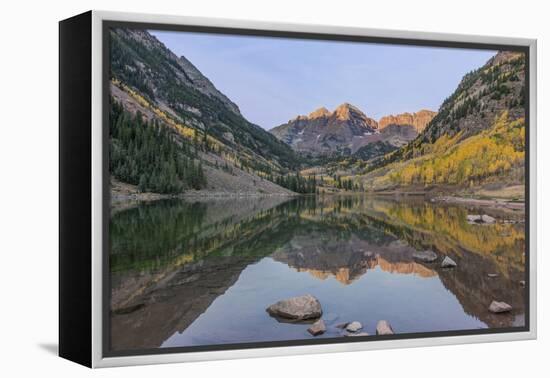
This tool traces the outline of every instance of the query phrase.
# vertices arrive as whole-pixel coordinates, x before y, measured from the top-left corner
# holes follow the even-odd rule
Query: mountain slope
[[[377,190],[416,185],[451,185],[457,188],[468,187],[522,185],[524,180],[525,139],[524,98],[525,60],[523,54],[511,52],[500,52],[479,69],[467,74],[450,97],[444,101],[437,114],[418,137],[414,141],[399,149],[371,162],[367,167],[368,173],[361,178],[366,187]]]
[[[443,102],[437,114],[429,123],[419,136],[411,143],[395,152],[381,159],[377,166],[381,166],[396,161],[402,161],[431,152],[431,146],[442,136],[452,137],[461,132],[461,139],[467,138],[491,127],[496,117],[507,111],[510,118],[515,119],[524,117],[525,65],[525,56],[521,53],[505,51],[498,53],[487,62],[484,66],[465,75],[452,95]]]
[[[337,155],[341,156],[353,155],[362,159],[370,159],[394,150],[406,144],[415,138],[424,128],[436,113],[425,109],[415,113],[406,113],[384,117],[378,122],[368,116],[355,106],[344,103],[332,112],[323,107],[311,113],[307,116],[299,116],[282,125],[273,128],[270,132],[278,138],[288,144],[296,151],[317,156]]]
[[[193,64],[183,57],[178,57],[147,31],[130,29],[113,29],[111,33],[111,90],[112,102],[120,104],[131,115],[140,115],[144,122],[158,123],[162,127],[168,127],[175,143],[183,147],[187,156],[195,165],[202,164],[206,178],[206,187],[211,190],[257,192],[286,191],[272,182],[267,184],[263,181],[275,181],[274,177],[295,169],[300,162],[292,149],[258,126],[247,121],[240,113],[239,108],[213,85]],[[137,172],[138,176],[151,172]],[[256,184],[261,182],[262,186],[257,189]],[[138,171],[141,165],[137,164]]]

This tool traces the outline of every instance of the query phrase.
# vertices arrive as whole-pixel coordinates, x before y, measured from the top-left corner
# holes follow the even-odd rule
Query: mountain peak
[[[320,108],[310,113],[308,117],[310,119],[320,118],[322,117],[329,116],[331,113],[327,108],[323,107]]]
[[[341,120],[345,120],[350,119],[352,113],[358,113],[358,114],[363,117],[367,117],[366,116],[360,109],[353,105],[348,103],[343,103],[336,108],[334,112],[337,118]]]

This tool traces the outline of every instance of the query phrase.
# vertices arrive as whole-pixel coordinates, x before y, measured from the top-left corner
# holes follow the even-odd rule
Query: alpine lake
[[[358,321],[364,326],[362,331],[374,336],[377,321],[387,320],[396,334],[522,327],[525,321],[525,236],[524,211],[433,202],[420,197],[376,197],[364,195],[318,196],[166,200],[128,204],[111,208],[109,261],[110,269],[110,350],[117,351],[342,337],[344,332],[335,325],[345,322]],[[271,316],[265,309],[277,301],[310,293],[321,303],[326,332],[314,337],[307,330],[313,321],[293,322]],[[493,299],[512,305],[512,311],[498,315],[487,310]],[[486,214],[495,219],[489,225],[468,221],[468,215]],[[437,261],[421,262],[412,255],[427,250],[435,252]],[[441,262],[447,256],[457,263],[455,268],[441,268]]]

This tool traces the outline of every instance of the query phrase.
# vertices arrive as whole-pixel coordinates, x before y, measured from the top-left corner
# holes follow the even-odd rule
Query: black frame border
[[[59,210],[59,243],[58,280],[59,310],[58,328],[59,356],[88,367],[92,367],[92,270],[90,264],[92,253],[92,190],[91,186],[92,154],[92,97],[91,93],[92,81],[92,12],[89,11],[58,22],[59,54],[59,83],[58,111],[59,115]]]
[[[102,281],[102,358],[118,357],[233,350],[239,350],[331,344],[344,344],[358,342],[373,342],[385,340],[400,340],[460,336],[530,332],[530,247],[530,133],[531,129],[530,116],[530,62],[531,56],[529,46],[493,43],[447,41],[423,39],[365,36],[361,35],[255,29],[177,24],[172,24],[108,20],[102,20],[102,129],[103,200]],[[109,158],[109,122],[110,70],[110,28],[123,28],[168,31],[291,39],[352,42],[409,46],[466,49],[512,51],[525,53],[525,118],[526,128],[525,139],[525,260],[525,325],[520,327],[409,333],[389,335],[372,335],[366,337],[310,339],[244,343],[218,344],[196,346],[112,351],[110,345],[110,299],[111,289],[109,257],[110,187]]]

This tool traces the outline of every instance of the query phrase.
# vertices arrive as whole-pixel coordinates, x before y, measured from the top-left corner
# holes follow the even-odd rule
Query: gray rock
[[[357,321],[354,321],[346,325],[346,330],[350,332],[357,332],[363,328],[362,324],[361,323]]]
[[[365,332],[358,332],[356,333],[348,333],[344,334],[344,336],[349,337],[354,337],[369,336],[369,334]]]
[[[480,215],[472,215],[468,214],[467,217],[467,222],[472,223],[478,223],[482,222],[482,219]]]
[[[413,253],[413,258],[416,260],[423,262],[429,263],[433,262],[438,259],[437,258],[438,256],[434,252],[430,250],[425,250],[427,251],[417,251]]]
[[[519,281],[520,286],[525,287],[525,281],[521,280],[523,281]]]
[[[441,265],[442,268],[453,268],[457,266],[456,262],[451,259],[450,257],[446,256],[442,262]]]
[[[494,273],[490,273],[486,275],[490,278],[495,278],[499,276],[499,274]]]
[[[492,301],[489,307],[489,311],[493,313],[503,313],[508,312],[512,310],[512,306],[504,302],[494,301]]]
[[[313,319],[321,317],[322,313],[321,305],[317,298],[309,294],[301,296],[295,297],[279,301],[265,309],[270,315],[283,318],[295,320],[300,320]]]
[[[495,218],[486,214],[480,215],[473,215],[469,214],[468,216],[467,214],[467,222],[471,224],[492,224],[496,222]]]
[[[488,215],[485,214],[481,216],[481,219],[483,222],[484,223],[490,224],[495,223],[496,219]]]
[[[321,319],[317,321],[312,325],[312,326],[308,328],[308,332],[314,336],[317,336],[322,334],[326,332],[326,326],[323,320]]]
[[[234,143],[234,135],[230,132],[224,132],[222,135],[225,140],[229,142]]]
[[[376,330],[376,334],[379,335],[389,335],[394,334],[394,332],[390,324],[385,320],[380,320],[377,324]]]

